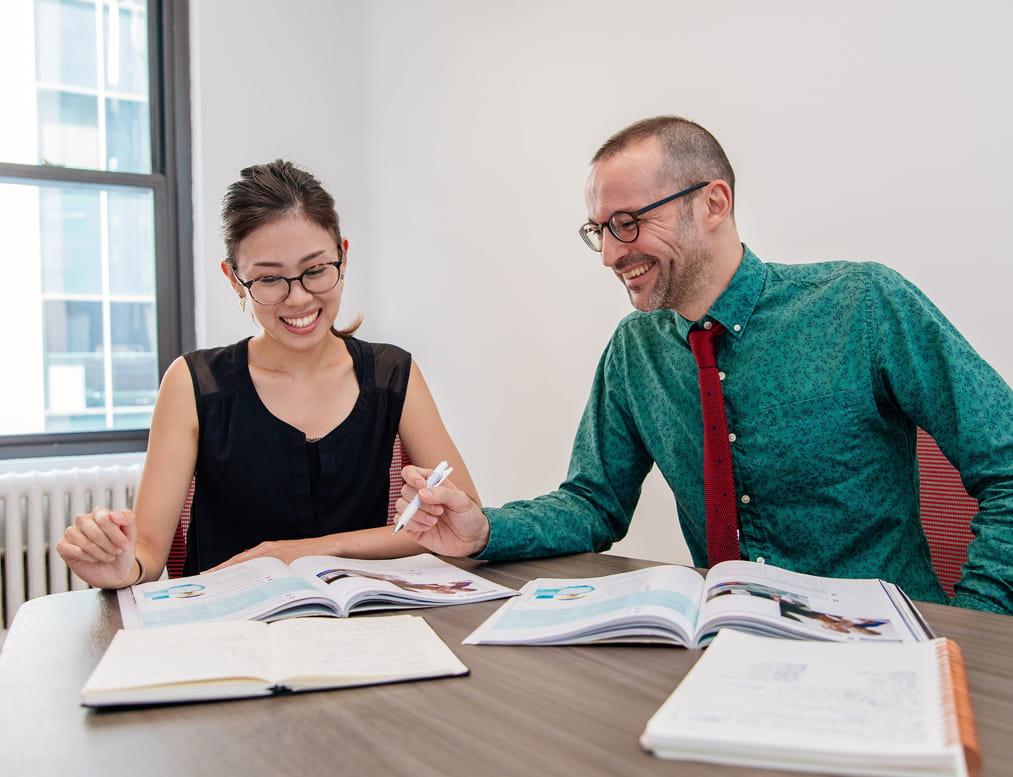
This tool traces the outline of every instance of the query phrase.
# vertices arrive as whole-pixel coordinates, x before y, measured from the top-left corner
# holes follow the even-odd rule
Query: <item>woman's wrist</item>
[[[132,582],[122,587],[128,587],[139,584],[143,579],[145,572],[143,563],[139,557],[135,555],[134,562],[135,560],[138,570],[137,575]]]
[[[339,557],[347,557],[347,547],[345,542],[343,533],[337,533],[339,534],[332,535],[327,554]]]

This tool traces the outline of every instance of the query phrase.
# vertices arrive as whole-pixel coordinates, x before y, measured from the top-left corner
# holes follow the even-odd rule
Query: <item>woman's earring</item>
[[[245,295],[241,295],[240,297],[239,295],[239,304],[241,311],[245,312],[246,304],[246,299]]]

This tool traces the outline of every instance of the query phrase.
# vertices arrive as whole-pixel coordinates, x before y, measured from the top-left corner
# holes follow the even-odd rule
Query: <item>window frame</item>
[[[150,174],[115,172],[0,162],[0,182],[13,183],[44,182],[128,187],[151,190],[153,196],[158,374],[163,374],[174,357],[195,347],[193,252],[188,0],[148,0],[149,117],[150,121],[152,165]],[[146,429],[0,435],[0,459],[134,452],[146,450],[148,433]]]

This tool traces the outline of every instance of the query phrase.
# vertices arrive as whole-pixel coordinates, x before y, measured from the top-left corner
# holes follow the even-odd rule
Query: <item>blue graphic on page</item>
[[[551,599],[565,601],[583,598],[595,590],[594,586],[588,585],[574,585],[555,588],[541,588],[536,590],[533,597],[540,600]]]
[[[633,608],[660,607],[674,611],[684,616],[692,625],[697,621],[698,611],[696,601],[678,592],[659,590],[643,590],[612,598],[582,602],[577,598],[562,600],[548,593],[553,589],[538,589],[532,598],[536,600],[566,601],[566,606],[543,606],[535,605],[528,608],[517,607],[507,612],[496,624],[495,630],[538,628],[576,622],[615,612],[627,612]],[[544,591],[545,595],[539,596]]]
[[[144,593],[144,597],[149,600],[158,600],[174,598],[174,599],[187,598],[203,595],[205,591],[205,586],[198,584],[180,584],[157,590]]]
[[[217,599],[195,600],[191,598],[185,598],[185,605],[176,602],[172,596],[156,596],[149,599],[149,604],[160,604],[166,608],[155,612],[144,612],[140,614],[144,627],[198,622],[215,619],[226,619],[234,617],[251,607],[267,600],[293,592],[315,591],[317,590],[297,578],[288,577],[263,583],[254,588]]]

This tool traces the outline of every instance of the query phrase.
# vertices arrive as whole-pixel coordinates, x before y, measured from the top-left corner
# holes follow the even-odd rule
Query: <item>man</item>
[[[920,524],[915,447],[917,426],[932,434],[981,505],[955,604],[999,612],[1013,611],[1013,392],[931,303],[899,274],[874,263],[764,264],[739,239],[733,214],[734,175],[722,148],[704,128],[675,116],[643,120],[614,135],[595,155],[585,191],[589,218],[580,234],[623,284],[636,311],[621,321],[601,358],[575,441],[567,480],[554,493],[484,511],[451,485],[421,490],[422,507],[407,528],[410,536],[437,553],[498,559],[604,550],[626,533],[645,476],[655,462],[675,494],[681,526],[696,565],[709,565],[707,515],[730,509],[732,555],[824,577],[880,577],[898,583],[915,600],[948,601],[931,567],[927,543]],[[715,344],[718,386],[701,387],[692,341],[725,328]],[[727,428],[708,421],[713,464],[700,462],[705,449],[701,402],[723,392]],[[704,489],[729,456],[733,466],[712,505]],[[407,469],[405,499],[424,486],[423,471]]]

